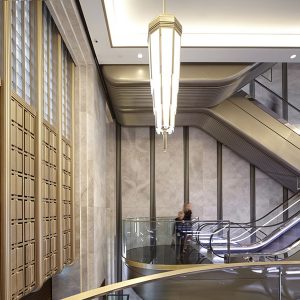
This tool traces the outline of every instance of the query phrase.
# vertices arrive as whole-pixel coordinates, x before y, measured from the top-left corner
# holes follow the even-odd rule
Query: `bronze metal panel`
[[[242,97],[232,97],[212,108],[179,108],[176,117],[176,126],[192,126],[200,128],[233,150],[248,161],[266,173],[284,186],[295,192],[297,191],[297,179],[300,175],[300,163],[299,158],[300,152],[300,137],[289,128],[275,119],[271,118],[267,113],[261,110],[248,100]],[[126,126],[152,126],[154,122],[152,108],[135,107],[131,108],[123,109],[116,114],[121,120],[121,123]]]
[[[178,108],[211,107],[223,101],[249,82],[272,66],[274,64],[181,64],[181,70],[178,97]],[[150,88],[148,65],[104,65],[103,72],[105,77],[106,83],[115,112],[129,108],[152,108],[152,98]],[[117,118],[120,123],[122,124],[121,120]]]

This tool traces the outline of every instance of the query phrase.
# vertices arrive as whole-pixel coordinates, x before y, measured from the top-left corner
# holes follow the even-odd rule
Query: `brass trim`
[[[62,141],[63,141],[68,144],[71,145],[72,144],[72,140],[67,138],[63,136],[62,137]]]
[[[271,262],[249,263],[240,263],[205,265],[199,265],[196,267],[185,268],[183,269],[165,272],[136,278],[125,281],[112,284],[107,286],[94,289],[71,296],[63,299],[66,300],[73,300],[92,299],[93,297],[105,295],[113,291],[124,290],[122,289],[133,287],[137,285],[147,283],[164,279],[168,279],[182,275],[188,275],[197,272],[209,271],[227,269],[249,267],[256,267],[279,266],[299,266],[300,262],[298,261],[284,261],[279,263],[277,262]]]
[[[172,28],[176,30],[181,37],[182,31],[182,26],[179,21],[178,21],[174,15],[163,14],[156,17],[156,18],[149,23],[149,35],[151,34],[160,28],[166,27],[168,28]]]
[[[31,113],[35,116],[37,115],[37,111],[36,108],[30,105],[24,101],[24,99],[19,96],[16,92],[12,90],[11,93],[11,98],[13,98],[15,100],[22,106]]]
[[[75,197],[74,189],[75,185],[74,160],[75,155],[74,154],[75,150],[74,145],[75,147],[75,139],[74,114],[75,92],[75,66],[73,62],[72,61],[71,70],[71,200],[72,214],[71,216],[72,220],[71,235],[72,239],[71,243],[72,247],[71,253],[72,251],[72,264],[75,260],[76,255],[75,246],[75,208],[74,195]]]
[[[35,103],[36,111],[35,125],[36,123],[35,142],[35,153],[36,157],[35,170],[35,241],[36,251],[35,255],[36,259],[35,263],[36,265],[36,287],[41,288],[43,284],[43,245],[42,208],[42,135],[43,116],[42,109],[43,89],[42,91],[43,69],[43,22],[42,1],[39,0],[35,2],[36,8],[36,45],[36,55],[37,59],[36,70],[37,74],[36,79],[36,99]]]
[[[58,212],[57,210],[58,232],[58,242],[57,240],[58,248],[58,270],[61,271],[64,265],[63,260],[63,236],[62,221],[63,223],[62,216],[62,39],[60,35],[57,35],[57,56],[58,54],[57,61],[57,115],[58,127],[57,134],[58,132],[57,139],[57,204]]]
[[[50,124],[50,122],[45,119],[43,119],[43,125],[44,125],[50,130],[57,134],[58,129],[57,128]]]
[[[11,40],[11,1],[2,1],[3,9],[3,28],[1,28],[3,36],[3,49],[1,49],[1,58],[3,62],[3,74],[1,91],[0,112],[0,137],[1,141],[0,146],[0,156],[1,154],[0,165],[1,178],[0,185],[0,212],[1,216],[0,221],[1,236],[0,261],[0,282],[1,286],[0,293],[0,298],[3,300],[9,300],[11,297],[11,276],[10,247],[11,243],[10,228],[10,148],[10,136],[11,102]]]

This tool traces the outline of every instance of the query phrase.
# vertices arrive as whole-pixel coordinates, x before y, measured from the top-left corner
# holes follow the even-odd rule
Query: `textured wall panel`
[[[62,196],[63,218],[62,226],[63,228],[63,260],[64,264],[68,264],[72,262],[72,217],[71,208],[72,204],[71,189],[71,146],[66,140],[62,140]],[[56,225],[52,224],[52,228]]]
[[[122,127],[122,151],[121,156],[122,160],[121,164],[122,180],[122,202],[123,218],[130,217],[149,217],[150,211],[150,149],[149,128],[130,128]]]
[[[35,116],[27,110],[26,106],[12,98],[11,103],[11,201],[10,205],[11,209],[10,213],[11,221],[11,299],[18,299],[32,290],[35,284],[35,221],[34,206],[35,202],[34,193],[34,184],[35,176],[34,172],[35,156],[34,150],[35,128]]]
[[[57,154],[56,141],[57,137],[55,132],[49,128],[46,124],[43,124],[42,135],[42,202],[43,243],[43,277],[45,280],[57,272],[58,268],[56,257],[57,257],[57,242],[58,238],[57,225],[57,212],[58,208],[57,197]]]
[[[217,217],[217,141],[199,129],[190,127],[189,132],[189,176],[190,202],[192,205],[193,215],[198,216],[202,219],[206,220],[210,219],[215,220]]]
[[[222,152],[223,164],[223,219],[238,222],[246,222],[250,220],[250,167],[249,163],[237,155],[227,147],[223,146]]]
[[[256,169],[256,216],[258,219],[280,204],[283,200],[283,190],[282,186],[264,173],[258,169]],[[278,217],[280,218],[276,218],[272,224],[282,221],[282,216]],[[279,210],[276,210],[276,214],[272,213],[269,217],[269,219],[273,218],[277,214],[279,213]],[[266,232],[271,232],[274,228],[270,227],[263,230]],[[258,222],[257,226],[258,225],[263,225],[264,222]]]
[[[184,197],[183,156],[183,127],[176,127],[174,133],[168,137],[168,147],[167,152],[163,152],[163,148],[162,135],[156,135],[155,146],[155,167],[156,199],[156,207],[157,211],[156,213],[157,217],[168,216],[176,216],[178,211],[182,209],[184,201]]]

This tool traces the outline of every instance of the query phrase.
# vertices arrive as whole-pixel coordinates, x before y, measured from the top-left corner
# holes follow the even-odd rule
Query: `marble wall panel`
[[[121,174],[122,196],[122,210],[123,218],[130,217],[149,217],[150,211],[150,149],[149,128],[130,128],[122,127],[121,154]]]
[[[113,141],[114,137],[111,133],[110,139],[107,138],[108,127],[114,127],[107,121],[106,110],[105,96],[99,80],[95,65],[76,66],[75,119],[75,213],[76,218],[75,222],[76,228],[76,263],[79,266],[75,268],[70,268],[66,274],[60,274],[55,277],[53,288],[53,295],[54,299],[59,299],[74,294],[74,289],[67,284],[66,277],[76,279],[77,292],[99,287],[103,280],[107,278],[108,270],[107,258],[108,240],[107,236],[114,235],[108,230],[107,217],[107,203],[114,200],[114,190],[115,186],[112,181],[109,186],[109,197],[107,193],[107,174],[113,175],[115,171],[115,163],[106,164],[108,159],[114,160],[114,156],[108,155],[108,151],[114,146]],[[107,139],[111,144],[107,147]],[[112,205],[109,209],[116,210]]]
[[[225,146],[222,146],[222,167],[223,171],[222,175],[223,187],[223,219],[232,221],[237,222],[245,222],[249,221],[250,217],[250,167],[249,163],[237,155],[235,153]]]
[[[107,120],[106,133],[106,146],[107,150],[106,167],[106,220],[107,242],[107,273],[106,282],[111,283],[115,282],[116,278],[115,277],[116,255],[115,239],[116,237],[116,129],[115,124]]]
[[[192,204],[193,216],[196,216],[203,220],[216,219],[217,215],[217,141],[201,130],[196,128],[189,128],[189,181],[190,203]]]
[[[161,135],[156,135],[155,146],[155,165],[156,199],[156,213],[157,217],[173,216],[177,216],[177,212],[182,209],[184,201],[184,189],[183,166],[183,127],[176,127],[174,133],[168,136],[168,148],[166,152],[163,152],[163,143]]]
[[[88,139],[87,153],[88,177],[88,238],[88,248],[87,252],[88,260],[88,288],[92,288],[99,287],[101,283],[106,277],[106,260],[105,258],[107,254],[106,249],[106,106],[104,93],[98,82],[98,75],[95,67],[90,66],[87,73],[88,79],[87,89],[88,93],[87,102],[88,120],[88,129],[87,133]],[[81,251],[84,251],[83,246]]]
[[[283,190],[282,186],[267,175],[258,169],[256,169],[256,217],[259,218],[263,216],[271,210],[283,202]],[[269,220],[279,213],[280,213],[281,209],[269,215],[268,220]],[[282,221],[282,215],[274,220],[273,224],[278,221],[278,222]],[[266,221],[261,221],[256,224],[259,225],[263,225]],[[268,232],[272,231],[272,227],[264,230]]]

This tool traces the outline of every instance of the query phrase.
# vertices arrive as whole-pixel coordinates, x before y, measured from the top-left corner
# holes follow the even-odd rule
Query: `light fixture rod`
[[[166,8],[165,0],[163,0],[163,14],[165,14]]]
[[[163,133],[163,151],[166,152],[167,150],[167,133],[165,130]]]

